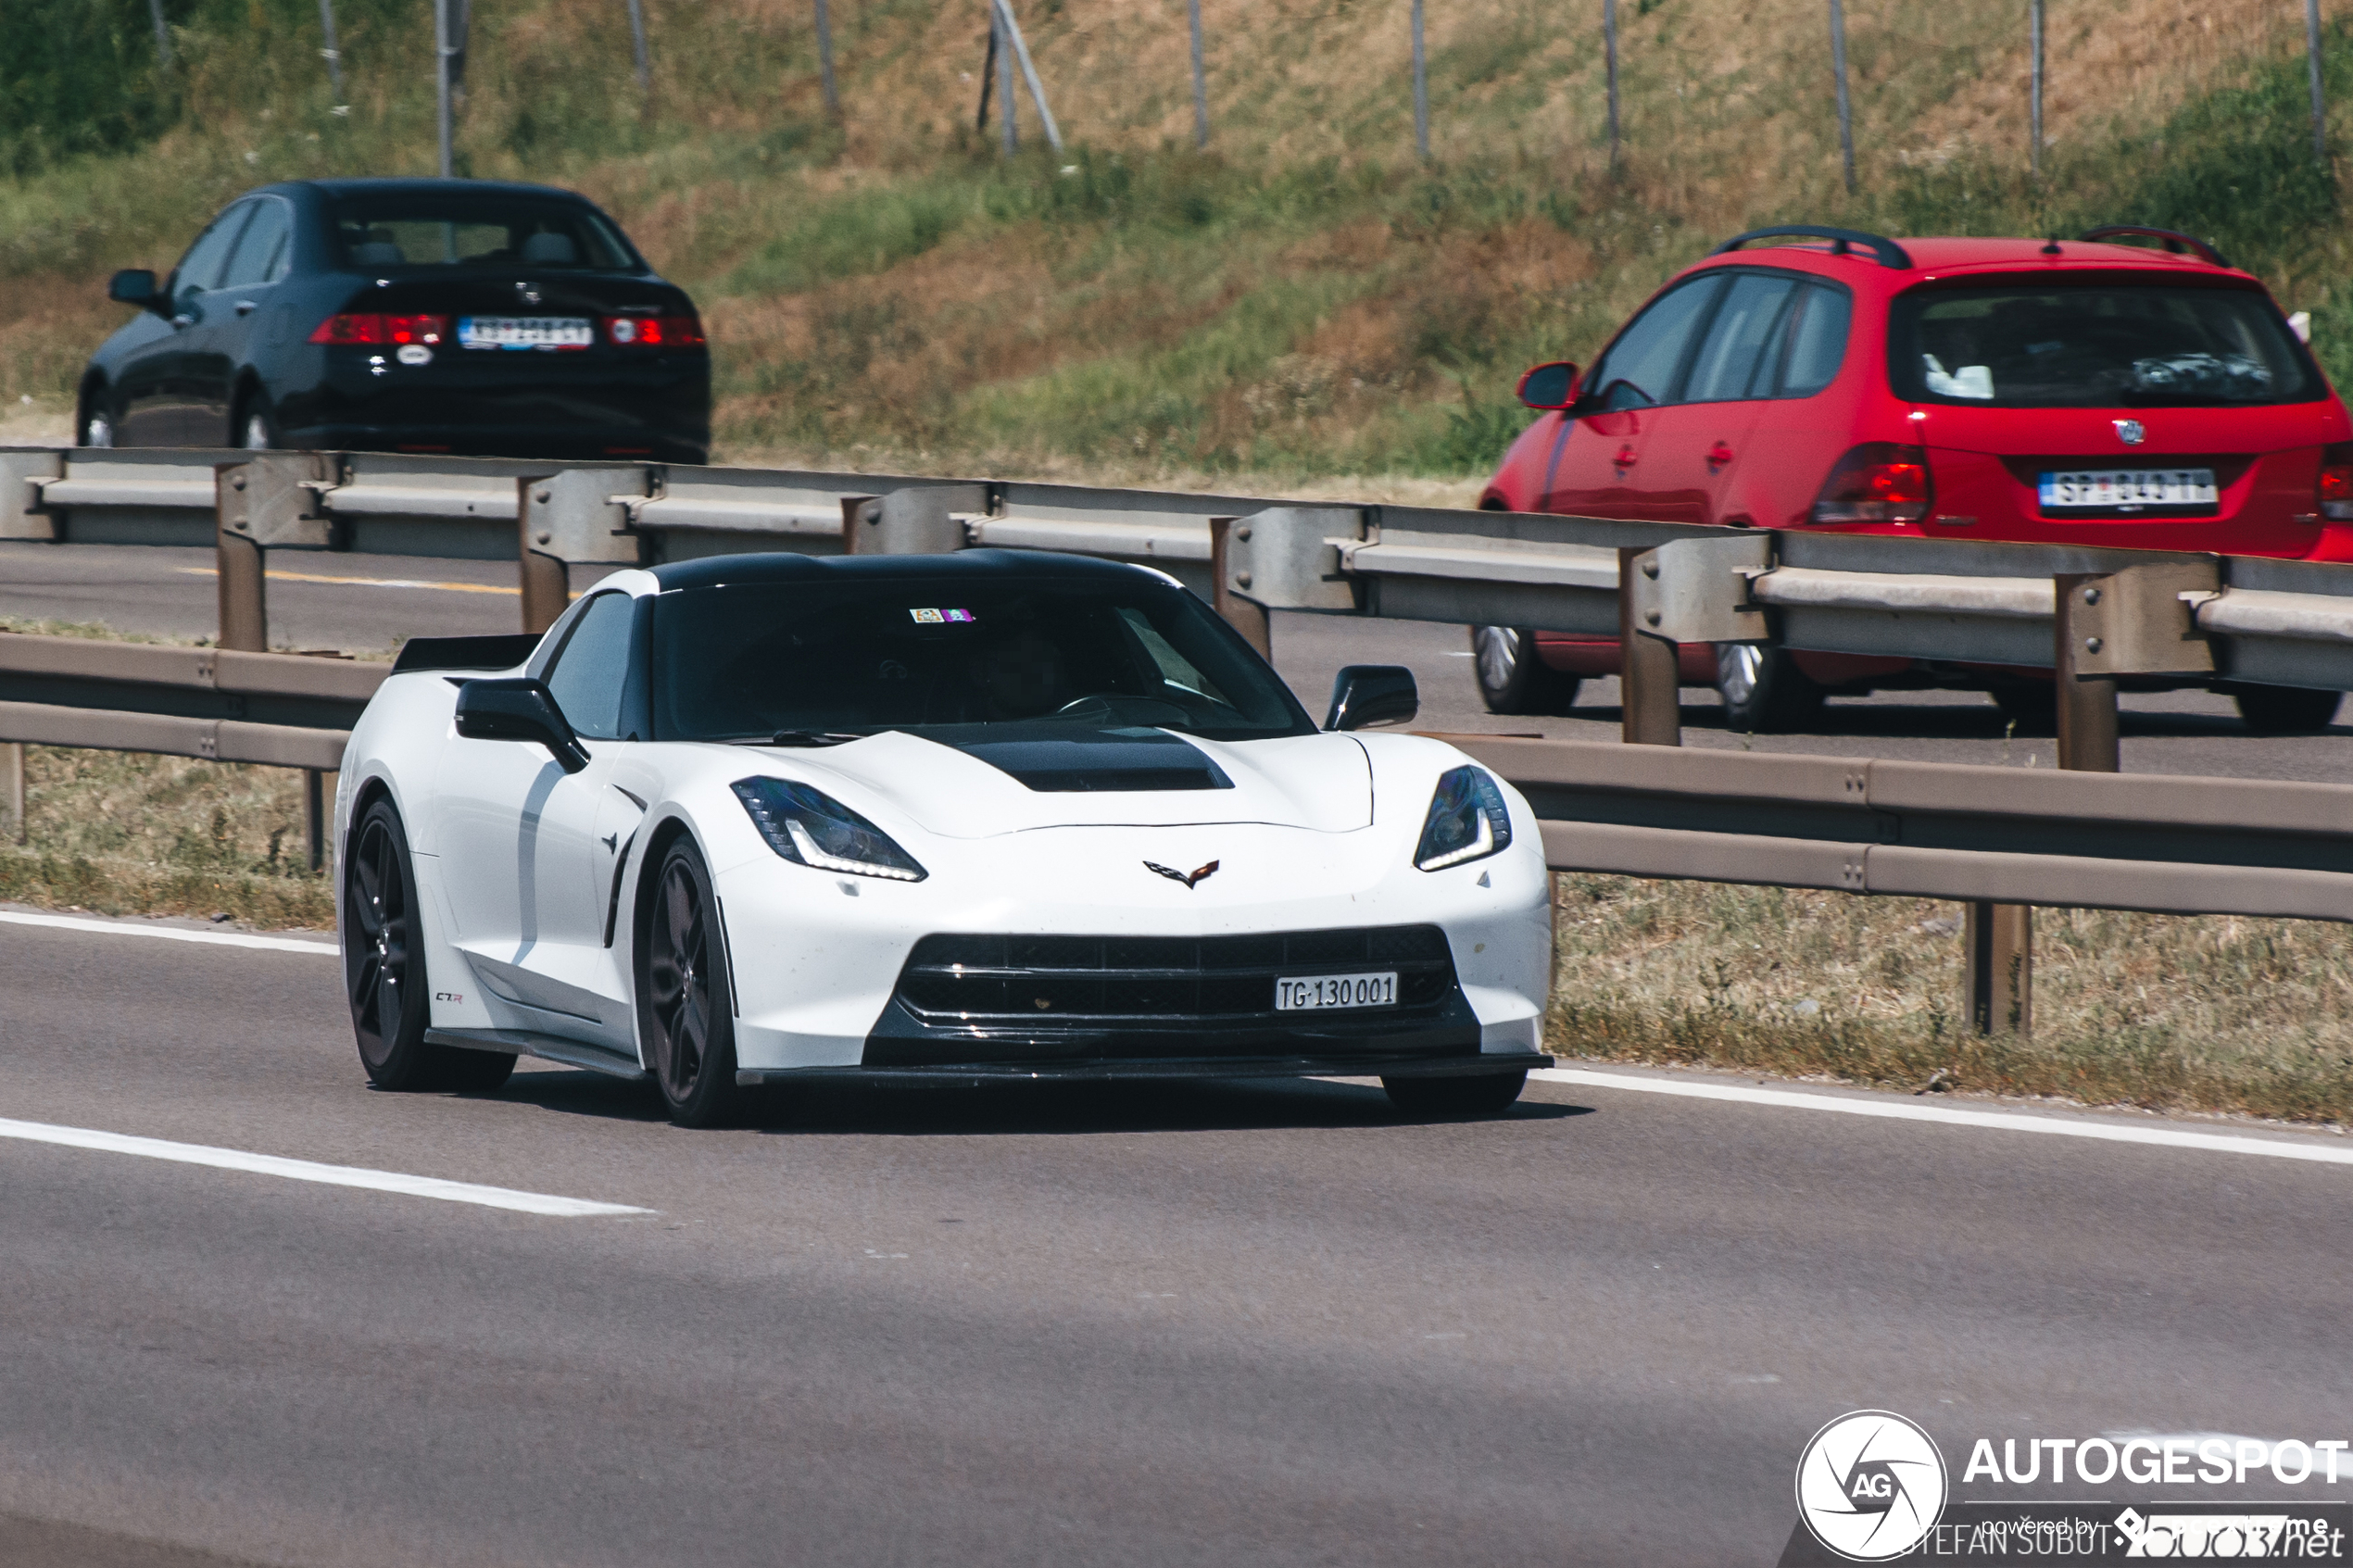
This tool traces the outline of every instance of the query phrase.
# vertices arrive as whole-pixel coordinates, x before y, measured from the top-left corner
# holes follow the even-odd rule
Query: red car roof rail
[[[2209,264],[2229,269],[2232,264],[2211,244],[2180,232],[2146,226],[2120,224],[2096,227],[2079,236],[2081,242],[2095,242],[2121,237],[2146,238],[2159,241],[2167,252],[2174,254],[2192,252]]]
[[[1881,236],[1840,228],[1811,225],[1790,225],[1759,229],[1742,233],[1718,245],[1710,255],[1721,255],[1738,250],[1752,242],[1768,238],[1798,237],[1830,240],[1832,255],[1846,255],[1857,247],[1869,250],[1880,265],[1894,270],[1910,270],[1914,265],[1910,256],[1898,243]]]

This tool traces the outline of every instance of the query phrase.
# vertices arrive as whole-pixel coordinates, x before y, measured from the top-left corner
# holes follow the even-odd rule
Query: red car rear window
[[[2250,289],[2108,283],[2056,287],[2041,280],[1992,287],[1914,291],[1893,304],[1890,338],[1891,383],[1897,396],[1922,402],[1997,408],[2217,407],[2305,402],[2324,395],[2322,378],[2267,296]]]

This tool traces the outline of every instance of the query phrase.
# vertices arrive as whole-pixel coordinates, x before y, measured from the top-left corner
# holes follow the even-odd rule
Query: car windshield
[[[2108,284],[2058,288],[2039,281],[2003,287],[1919,291],[1898,296],[1891,323],[1891,374],[1896,395],[1920,401],[2009,408],[2049,408],[2257,405],[2309,401],[2322,395],[2320,376],[2265,295],[2250,289]]]
[[[330,211],[334,239],[344,265],[370,270],[437,267],[479,268],[565,268],[604,271],[643,272],[645,266],[614,227],[584,204],[553,199],[471,194],[387,193],[340,199]]]
[[[654,732],[664,740],[765,741],[783,734],[803,745],[882,731],[1018,725],[1032,735],[1040,723],[1097,730],[1143,727],[1232,741],[1315,733],[1312,722],[1275,673],[1189,591],[1150,582],[1088,583],[973,573],[937,578],[739,584],[671,591],[657,597],[653,639]]]

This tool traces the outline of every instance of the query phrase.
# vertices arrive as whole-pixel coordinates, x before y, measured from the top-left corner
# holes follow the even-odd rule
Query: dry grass
[[[301,773],[297,771],[141,755],[29,746],[26,758],[28,843],[19,846],[0,835],[0,899],[107,914],[217,914],[268,927],[332,928],[335,918],[331,882],[307,872]]]
[[[1569,1056],[1749,1069],[1786,1075],[1821,1075],[1884,1087],[2040,1095],[2164,1110],[2233,1111],[2302,1122],[2353,1123],[2353,928],[2319,922],[2050,909],[2036,910],[2032,1039],[1977,1038],[1962,1027],[1958,907],[1919,900],[1572,874],[1557,879],[1557,966],[1550,1048]]]

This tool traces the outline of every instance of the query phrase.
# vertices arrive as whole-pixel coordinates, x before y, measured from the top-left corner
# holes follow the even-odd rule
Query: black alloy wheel
[[[1768,645],[1745,643],[1716,644],[1717,687],[1730,730],[1745,734],[1787,733],[1806,728],[1821,709],[1828,693],[1797,666],[1787,650]]]
[[[680,838],[662,859],[639,962],[638,986],[641,1031],[652,1070],[674,1123],[686,1128],[722,1125],[739,1106],[731,997],[716,901],[705,863],[691,840]]]
[[[2334,723],[2342,702],[2342,692],[2247,684],[2230,684],[2219,688],[2232,696],[2242,720],[2249,730],[2261,734],[2309,734],[2325,730]]]
[[[491,1090],[505,1083],[515,1066],[513,1055],[428,1045],[424,1037],[430,1020],[430,993],[416,901],[413,868],[400,815],[389,800],[378,799],[364,811],[346,848],[342,903],[346,985],[360,1058],[371,1083],[387,1090]]]
[[[1580,678],[1553,670],[1538,656],[1532,629],[1477,625],[1470,630],[1475,673],[1487,710],[1499,714],[1567,714],[1572,708],[1580,684]]]
[[[1431,1077],[1412,1076],[1382,1077],[1383,1087],[1396,1110],[1408,1115],[1430,1119],[1486,1117],[1502,1114],[1519,1098],[1528,1076],[1524,1070],[1507,1073]]]

